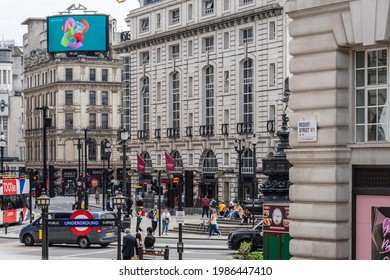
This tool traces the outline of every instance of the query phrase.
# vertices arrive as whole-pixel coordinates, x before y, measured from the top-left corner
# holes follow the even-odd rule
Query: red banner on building
[[[138,154],[137,155],[137,169],[138,173],[144,173],[145,171],[145,162],[143,158]]]
[[[175,170],[175,161],[171,156],[169,153],[165,152],[166,171],[167,172],[171,172]]]

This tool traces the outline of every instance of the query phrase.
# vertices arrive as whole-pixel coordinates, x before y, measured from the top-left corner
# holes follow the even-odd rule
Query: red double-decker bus
[[[16,223],[21,223],[26,220],[30,219],[30,212],[27,205],[29,195],[30,187],[29,179],[22,177],[11,176],[3,175],[0,181],[0,225]]]

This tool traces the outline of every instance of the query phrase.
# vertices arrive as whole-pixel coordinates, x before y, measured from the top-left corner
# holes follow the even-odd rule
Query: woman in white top
[[[218,229],[217,224],[217,213],[216,209],[213,209],[210,218],[209,237],[208,235],[209,239],[210,238],[212,234],[213,231],[217,233],[219,238],[221,235]]]
[[[164,233],[164,230],[166,235],[168,234],[168,228],[171,217],[171,215],[168,210],[169,209],[165,208],[163,213],[161,217],[162,219],[162,233]]]

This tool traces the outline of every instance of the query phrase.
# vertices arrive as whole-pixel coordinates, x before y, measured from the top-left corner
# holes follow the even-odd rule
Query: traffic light
[[[157,192],[158,182],[157,180],[153,180],[152,183],[151,190],[155,192]]]
[[[60,169],[55,167],[51,165],[49,165],[49,195],[50,197],[54,197],[55,195],[55,190],[57,187],[61,187],[62,183],[61,180],[58,180],[61,178]]]
[[[40,197],[44,191],[43,183],[42,182],[38,182],[36,185],[36,198]]]
[[[113,179],[114,181],[114,174],[113,176],[114,170],[112,169],[107,169],[106,177],[107,187],[107,193],[110,193],[112,196],[114,192],[114,184]]]

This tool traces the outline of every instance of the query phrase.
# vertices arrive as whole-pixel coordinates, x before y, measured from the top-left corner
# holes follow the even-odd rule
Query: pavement
[[[160,237],[158,233],[158,227],[155,234],[156,238],[156,244],[163,244],[165,239],[171,239],[178,240],[179,236],[178,225],[175,214],[172,217],[169,227],[170,230],[176,228],[176,229],[172,231],[168,231],[168,235],[163,235],[162,233]],[[9,226],[7,229],[3,226],[0,226],[0,238],[15,239],[19,239],[19,233],[21,228],[29,224],[29,221],[25,221],[20,225],[14,224]],[[183,240],[191,240],[189,239],[197,240],[208,239],[207,234],[198,234],[183,232],[182,237]],[[185,215],[184,219],[184,223],[195,224],[201,223],[202,219],[198,213],[194,215]],[[141,227],[143,230],[143,235],[145,235],[147,227],[151,226],[151,222],[148,218],[144,217],[141,223]],[[92,210],[97,209],[95,210],[102,209],[101,204],[96,204],[95,200],[93,199],[89,203],[89,208]],[[131,220],[131,229],[133,234],[135,234],[136,217],[134,216]],[[227,236],[217,237],[215,234],[210,238],[222,241],[226,244]],[[35,218],[39,217],[41,213],[40,209],[37,208],[32,210]],[[214,246],[204,245],[204,249],[213,249]],[[202,248],[202,245],[193,246],[197,248]],[[216,247],[221,248],[221,246],[216,245]],[[218,244],[222,244],[219,241]],[[188,246],[185,247],[189,248]]]

